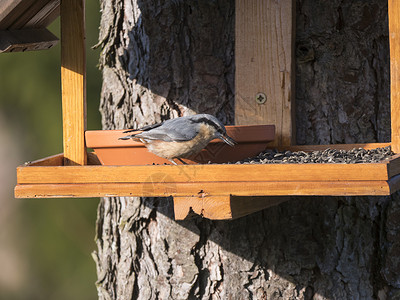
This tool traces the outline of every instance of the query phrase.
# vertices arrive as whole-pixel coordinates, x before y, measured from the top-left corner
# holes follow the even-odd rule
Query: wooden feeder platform
[[[174,197],[175,219],[184,219],[191,210],[205,217],[213,219],[232,219],[273,205],[289,199],[276,197],[254,197],[258,196],[273,196],[312,195],[330,196],[389,195],[400,188],[400,153],[391,158],[378,163],[342,164],[218,164],[183,165],[104,166],[100,164],[95,154],[90,153],[87,166],[63,166],[63,155],[58,155],[17,167],[18,184],[15,189],[15,195],[19,198],[95,197],[133,196],[150,197]],[[368,149],[387,146],[389,144],[358,144],[354,145],[339,145],[339,149],[350,149],[357,147]],[[293,150],[312,150],[312,146],[302,147],[292,147]],[[316,146],[313,150],[320,150],[322,146]],[[335,144],[328,147],[335,148]]]
[[[395,155],[389,159],[376,163],[346,164],[248,164],[242,165],[228,164],[166,165],[102,165],[95,153],[88,153],[85,142],[86,120],[84,21],[84,0],[63,0],[60,5],[61,19],[61,59],[64,153],[26,164],[17,168],[17,185],[15,189],[15,198],[104,197],[114,196],[173,197],[175,218],[179,220],[195,213],[211,219],[231,219],[246,215],[288,200],[295,195],[347,196],[388,195],[400,189],[400,1],[389,0],[389,19],[391,90],[391,142],[381,144],[325,145],[294,146],[295,127],[294,120],[294,46],[295,0],[276,1],[270,0],[236,0],[235,41],[236,64],[235,87],[235,115],[236,125],[250,125],[269,124],[275,127],[275,139],[267,147],[295,151],[312,151],[330,148],[348,150],[359,147],[367,149],[390,146]],[[0,25],[2,15],[0,6]],[[5,1],[19,3],[23,1]]]

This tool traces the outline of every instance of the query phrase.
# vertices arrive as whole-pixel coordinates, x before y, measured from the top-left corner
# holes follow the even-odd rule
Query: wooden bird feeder
[[[233,219],[275,205],[289,198],[280,196],[303,195],[332,195],[336,196],[377,195],[389,195],[400,188],[400,119],[398,115],[400,107],[400,1],[389,0],[389,10],[391,93],[391,143],[294,146],[294,49],[295,1],[289,0],[276,1],[270,0],[236,0],[236,81],[235,118],[237,125],[271,124],[275,126],[275,139],[267,146],[274,148],[309,151],[327,149],[376,148],[389,145],[396,154],[393,158],[379,163],[345,164],[292,164],[246,165],[224,164],[158,165],[102,165],[95,153],[87,153],[85,142],[86,105],[85,100],[85,47],[84,0],[44,1],[2,1],[0,9],[0,44],[9,43],[5,51],[28,50],[47,48],[56,39],[44,37],[48,32],[43,28],[61,11],[61,58],[64,153],[17,167],[16,198],[30,198],[127,196],[174,197],[175,219],[184,219],[191,211],[211,219]],[[38,32],[27,40],[23,34],[26,29]]]

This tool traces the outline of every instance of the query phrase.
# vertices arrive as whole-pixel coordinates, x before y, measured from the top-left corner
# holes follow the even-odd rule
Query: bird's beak
[[[222,135],[221,133],[220,138],[220,139],[224,141],[227,144],[231,146],[235,146],[233,145],[237,144],[237,142],[227,135]]]

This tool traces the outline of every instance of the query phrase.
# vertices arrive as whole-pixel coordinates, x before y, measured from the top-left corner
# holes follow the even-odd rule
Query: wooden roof
[[[58,43],[58,38],[45,28],[56,19],[60,14],[60,0],[0,0],[0,52],[11,52],[48,49]]]

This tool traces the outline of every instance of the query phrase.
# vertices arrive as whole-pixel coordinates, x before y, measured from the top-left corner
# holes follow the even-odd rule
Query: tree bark
[[[294,197],[288,202],[233,221],[214,221],[198,218],[178,222],[173,219],[172,198],[101,198],[98,210],[96,243],[99,249],[93,255],[96,262],[98,276],[97,287],[100,299],[375,299],[397,298],[400,293],[400,262],[397,257],[400,250],[400,197],[397,193],[392,197]],[[234,123],[234,1],[187,1],[101,0],[102,15],[99,42],[103,50],[99,61],[104,76],[100,107],[104,129],[118,129],[136,127],[196,112],[213,114],[226,124]],[[349,0],[319,1],[297,0],[296,57],[296,112],[297,140],[299,144],[343,143],[389,141],[390,132],[388,24],[386,0],[355,1]]]

